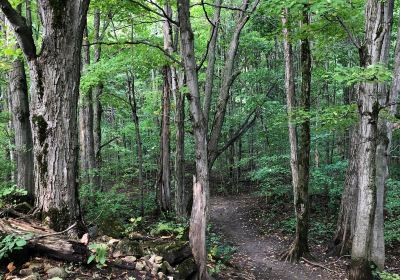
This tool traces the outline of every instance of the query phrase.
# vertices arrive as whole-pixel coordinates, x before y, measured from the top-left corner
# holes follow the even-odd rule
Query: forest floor
[[[289,238],[278,234],[266,235],[261,234],[257,229],[257,215],[254,214],[259,212],[258,204],[258,198],[250,195],[238,195],[234,196],[222,196],[211,198],[211,221],[214,231],[218,232],[226,243],[235,246],[236,250],[230,262],[235,269],[228,269],[219,274],[218,279],[255,279],[259,280],[266,279],[280,280],[303,279],[327,279],[331,280],[342,279],[346,279],[345,274],[346,260],[343,258],[338,260],[326,257],[320,247],[311,245],[311,249],[314,259],[311,261],[313,264],[303,260],[297,264],[281,261],[278,256],[290,245]]]

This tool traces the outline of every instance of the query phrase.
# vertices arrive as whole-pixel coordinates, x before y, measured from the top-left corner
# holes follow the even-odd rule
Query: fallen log
[[[14,234],[20,236],[25,236],[30,233],[31,237],[27,240],[27,244],[25,247],[29,253],[37,255],[46,256],[54,259],[71,262],[85,262],[90,254],[90,252],[85,244],[73,240],[69,240],[60,233],[54,231],[36,222],[9,218],[7,219],[0,219],[0,235],[5,235]]]

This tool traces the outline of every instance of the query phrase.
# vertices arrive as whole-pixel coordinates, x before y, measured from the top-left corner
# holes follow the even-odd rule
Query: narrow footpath
[[[255,211],[255,198],[248,195],[239,195],[234,197],[215,197],[211,199],[211,222],[214,228],[222,237],[224,241],[235,246],[237,250],[231,262],[237,267],[238,273],[229,277],[231,279],[244,279],[249,280],[254,279],[261,280],[265,279],[282,280],[289,280],[296,279],[305,280],[324,279],[333,280],[346,279],[342,271],[329,271],[323,268],[303,262],[296,264],[280,261],[277,256],[288,246],[276,236],[263,236],[259,234],[257,230],[249,219],[252,211]]]

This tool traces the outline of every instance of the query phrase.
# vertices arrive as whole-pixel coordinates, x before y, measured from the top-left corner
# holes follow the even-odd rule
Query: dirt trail
[[[234,197],[216,197],[211,199],[211,221],[215,229],[222,235],[226,242],[232,243],[237,249],[234,258],[234,263],[239,266],[239,270],[246,271],[246,277],[237,275],[236,279],[255,279],[259,280],[266,279],[281,280],[304,279],[310,280],[319,279],[327,279],[331,280],[344,279],[343,275],[339,275],[321,268],[302,263],[296,264],[281,261],[276,257],[284,250],[285,246],[279,238],[274,236],[261,236],[252,225],[249,218],[255,206],[255,199],[247,194]]]

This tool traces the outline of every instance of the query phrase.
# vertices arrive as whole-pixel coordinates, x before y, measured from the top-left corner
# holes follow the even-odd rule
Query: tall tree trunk
[[[239,44],[240,34],[246,24],[250,18],[251,13],[255,10],[260,0],[256,0],[249,9],[249,0],[243,0],[243,2],[236,26],[230,42],[229,48],[226,57],[222,78],[215,116],[209,141],[208,145],[209,163],[210,170],[211,169],[218,155],[218,146],[225,117],[228,102],[230,95],[230,89],[234,81],[241,72],[234,73],[234,65]]]
[[[87,184],[94,185],[94,174],[96,166],[95,157],[94,143],[93,128],[93,118],[92,91],[91,87],[88,91],[81,94],[81,103],[79,107],[79,114],[80,138],[79,136],[80,144],[80,154],[81,170],[83,177],[83,183]],[[90,64],[90,47],[87,40],[88,35],[87,28],[85,30],[85,40],[84,38],[85,45],[83,48],[83,69],[87,68]]]
[[[95,156],[95,173],[93,179],[93,184],[101,190],[102,188],[101,175],[101,165],[102,161],[101,156],[101,130],[102,108],[100,99],[103,89],[103,85],[100,83],[94,87],[92,92],[93,108],[93,141]],[[94,38],[95,42],[101,41],[100,30],[100,22],[101,16],[100,12],[97,8],[94,13]],[[101,52],[101,44],[94,44],[94,63],[100,62]],[[104,26],[104,31],[106,28]]]
[[[206,73],[206,78],[204,92],[204,106],[203,104],[204,111],[204,115],[206,123],[207,131],[208,129],[208,125],[212,98],[212,94],[214,83],[214,78],[216,55],[217,44],[218,34],[220,22],[220,16],[222,0],[216,0],[215,3],[216,6],[214,11],[213,22],[214,25],[211,30],[212,34],[211,33],[211,38],[208,49],[208,57]]]
[[[33,201],[34,197],[34,179],[33,146],[32,133],[30,121],[29,102],[27,82],[23,59],[17,58],[11,63],[11,69],[8,74],[9,84],[9,101],[10,111],[12,115],[12,125],[14,132],[14,145],[15,143],[14,158],[16,163],[15,182],[18,187],[24,189],[28,192],[28,199]]]
[[[170,180],[170,100],[172,88],[172,77],[171,68],[168,64],[163,67],[163,77],[164,81],[163,86],[162,107],[161,128],[161,144],[160,151],[161,149],[160,172],[161,171],[158,189],[158,204],[161,211],[166,212],[171,210]],[[173,51],[172,30],[169,20],[165,20],[163,25],[164,45],[164,49],[171,55]],[[172,10],[168,1],[167,2],[164,7],[165,13],[170,17],[172,17]]]
[[[77,172],[78,160],[77,113],[79,87],[82,40],[89,0],[60,2],[49,1],[40,1],[38,6],[43,23],[43,37],[40,55],[36,54],[36,49],[31,30],[24,19],[12,7],[7,0],[0,0],[0,7],[12,25],[17,37],[19,44],[29,64],[31,83],[32,111],[31,120],[32,124],[34,148],[35,205],[44,220],[55,230],[61,230],[81,219],[78,200]],[[75,233],[79,233],[80,227],[74,228]]]
[[[178,13],[180,26],[181,42],[181,53],[185,71],[187,84],[189,91],[188,98],[190,111],[192,118],[192,124],[195,143],[196,176],[194,177],[193,192],[193,205],[190,223],[189,237],[193,255],[198,269],[197,279],[203,280],[209,278],[207,270],[206,233],[207,211],[208,211],[207,202],[209,194],[209,173],[207,153],[207,130],[205,126],[205,121],[200,101],[197,67],[195,59],[194,42],[194,35],[191,27],[190,18],[190,0],[178,0]]]
[[[377,190],[376,195],[377,197],[372,240],[371,257],[372,261],[382,270],[384,269],[385,255],[384,232],[384,201],[386,180],[389,176],[389,171],[388,167],[392,138],[393,123],[384,119],[380,119],[378,123],[378,139],[376,155],[376,184]],[[381,105],[387,107],[390,114],[394,117],[397,113],[398,94],[400,90],[400,20],[398,26],[397,38],[395,50],[394,65],[392,86],[388,91],[388,95],[381,95],[379,101]],[[390,42],[389,37],[385,43],[385,46],[387,53],[390,49]]]
[[[360,118],[359,129],[359,139],[360,143],[359,150],[358,183],[358,199],[356,223],[352,247],[352,259],[349,276],[350,280],[372,279],[371,265],[370,262],[377,259],[374,243],[377,231],[374,232],[374,226],[383,226],[383,219],[382,225],[378,225],[379,221],[375,219],[378,204],[383,202],[383,190],[377,188],[377,174],[383,170],[377,170],[377,147],[379,143],[378,136],[379,111],[381,106],[380,102],[383,96],[387,96],[387,87],[385,82],[362,82],[359,86],[358,102]],[[390,45],[390,37],[393,15],[393,0],[383,2],[378,0],[368,0],[365,7],[365,37],[364,44],[359,48],[361,66],[365,68],[372,65],[380,64],[387,65]],[[384,188],[381,184],[380,188]]]
[[[134,77],[134,73],[128,73],[128,98],[131,111],[132,122],[133,121],[135,125],[135,136],[137,156],[138,172],[139,170],[138,178],[138,182],[141,192],[141,215],[144,216],[144,191],[143,168],[143,152],[141,136],[140,130],[140,126],[138,114],[138,110],[135,91]]]
[[[175,69],[172,69],[173,73],[173,81],[177,86],[173,91],[175,102],[175,115],[176,137],[175,165],[175,209],[177,217],[186,217],[188,213],[186,209],[187,207],[186,203],[187,201],[186,196],[186,192],[184,179],[185,175],[184,140],[184,130],[185,108],[184,97],[180,90],[177,74]]]
[[[297,152],[295,129],[293,124],[289,124],[289,137],[291,148],[291,158],[292,180],[294,191],[294,204],[296,219],[296,237],[288,251],[281,256],[288,261],[297,261],[304,255],[309,253],[308,238],[309,216],[309,204],[308,189],[309,175],[310,153],[310,121],[307,119],[301,123],[299,129],[298,150]],[[306,112],[310,110],[311,72],[311,57],[310,44],[307,37],[301,39],[301,63],[302,79],[300,101],[299,108]],[[284,30],[285,42],[286,82],[288,101],[288,109],[293,107],[295,90],[293,72],[293,61],[291,53],[291,47],[289,42],[287,26]],[[302,24],[306,26],[309,24],[308,6],[304,6]],[[284,25],[287,25],[288,12],[285,9],[283,20]]]
[[[33,147],[32,134],[29,116],[29,105],[27,83],[23,61],[20,59],[16,59],[12,64],[12,69],[9,73],[10,89],[10,102],[13,122],[15,145],[16,175],[16,182],[17,186],[26,190],[27,190],[29,199],[33,199],[34,195],[34,180],[33,171],[34,167],[33,160]]]
[[[359,146],[358,127],[356,126],[351,129],[349,164],[346,173],[343,192],[341,202],[341,204],[338,216],[336,229],[329,252],[331,255],[343,255],[348,253],[351,248],[352,240],[354,235],[357,206],[358,187],[358,175],[357,177],[359,159],[358,158],[359,151],[358,150]]]

